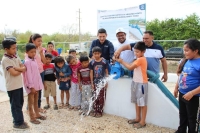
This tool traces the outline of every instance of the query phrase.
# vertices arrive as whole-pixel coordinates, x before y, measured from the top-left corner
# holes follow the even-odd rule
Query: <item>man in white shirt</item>
[[[116,31],[116,36],[118,40],[119,41],[117,41],[113,43],[114,47],[114,51],[118,50],[121,46],[129,44],[134,42],[127,39],[126,38],[126,33],[124,29],[122,28],[118,28]],[[129,50],[124,50],[126,51],[121,52],[120,57],[121,58],[126,62],[128,63],[132,63],[134,60],[135,59],[135,55],[134,55],[133,51]],[[132,77],[132,71],[127,70],[127,68],[126,68],[123,66],[122,66],[124,70],[128,72],[128,74],[127,72],[128,76]]]
[[[113,43],[114,47],[114,51],[115,51],[121,47],[121,46],[132,43],[134,42],[127,39],[126,38],[126,33],[124,29],[122,28],[118,28],[116,31],[116,36],[118,40],[119,41],[117,41]],[[129,50],[127,50],[123,51],[120,55],[120,59],[121,57],[125,62],[130,63],[132,63],[135,58],[133,51]]]

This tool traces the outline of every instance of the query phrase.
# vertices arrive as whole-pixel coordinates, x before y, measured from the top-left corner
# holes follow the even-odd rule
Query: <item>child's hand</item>
[[[116,58],[115,60],[120,63],[122,63],[123,60],[120,58]]]
[[[47,90],[47,87],[45,83],[44,85],[44,89]]]
[[[70,80],[70,77],[67,77],[67,81]]]
[[[25,67],[25,65],[24,64],[20,64],[20,67]]]
[[[176,87],[174,90],[174,97],[177,98],[178,96],[178,89]]]
[[[42,46],[39,46],[38,49],[40,54],[43,54],[43,50]]]
[[[31,88],[31,93],[34,94],[38,92],[33,88]]]
[[[106,90],[108,87],[108,83],[106,83],[105,88]]]
[[[13,67],[15,71],[21,72],[20,69],[21,68],[15,67]]]
[[[65,75],[61,72],[60,71],[59,76],[63,76]]]
[[[91,84],[93,91],[94,89],[94,84]]]
[[[80,91],[82,91],[82,86],[80,84],[79,87]]]
[[[193,95],[191,91],[188,92],[184,95],[183,96],[184,99],[188,101],[193,97]]]

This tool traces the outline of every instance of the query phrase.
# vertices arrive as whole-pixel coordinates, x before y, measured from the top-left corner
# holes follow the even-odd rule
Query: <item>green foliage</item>
[[[172,18],[160,21],[161,20],[156,19],[147,23],[146,28],[148,30],[152,30],[154,33],[154,39],[157,40],[185,40],[191,38],[193,38],[200,39],[200,17],[198,16],[195,13],[188,16],[184,19],[176,18]],[[163,42],[162,45],[163,47],[167,48],[172,47],[181,46],[184,44],[181,42]]]

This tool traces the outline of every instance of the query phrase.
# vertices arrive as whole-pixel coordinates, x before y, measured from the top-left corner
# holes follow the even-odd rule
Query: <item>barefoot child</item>
[[[44,120],[47,118],[43,116],[42,117],[39,113],[38,106],[38,98],[39,90],[43,89],[44,88],[40,75],[38,68],[38,67],[37,63],[35,59],[36,51],[36,46],[31,43],[28,43],[26,46],[26,52],[28,56],[28,58],[26,59],[24,64],[27,70],[23,73],[24,84],[26,91],[28,95],[28,109],[30,118],[30,122],[34,124],[41,124],[39,123],[41,122],[36,119]]]
[[[25,121],[24,123],[24,118],[22,110],[24,101],[23,92],[23,83],[21,73],[25,71],[26,71],[26,69],[22,64],[20,60],[16,55],[17,49],[16,42],[12,40],[4,40],[2,43],[5,53],[2,59],[2,66],[5,78],[7,91],[9,97],[11,110],[12,115],[13,119],[13,127],[18,130],[19,129],[25,129],[29,128],[29,127]]]
[[[44,97],[46,97],[46,101],[47,103],[44,107],[44,109],[49,109],[50,107],[49,100],[49,96],[51,93],[51,97],[52,96],[54,100],[54,104],[53,108],[54,110],[58,110],[58,108],[56,100],[56,84],[55,82],[56,78],[55,73],[54,75],[55,69],[54,64],[51,63],[52,61],[53,56],[50,54],[45,54],[46,62],[47,63],[43,65],[44,71]]]
[[[97,46],[92,49],[93,57],[94,58],[90,63],[90,78],[92,87],[94,91],[94,95],[96,96],[97,95],[97,91],[100,91],[97,97],[97,100],[96,98],[93,105],[94,111],[94,113],[91,113],[92,116],[97,118],[102,117],[103,113],[103,109],[105,101],[105,96],[107,85],[105,87],[101,88],[97,88],[99,83],[106,77],[108,76],[108,66],[107,62],[103,57],[102,59],[101,54],[102,52],[100,47]],[[96,90],[99,89],[101,90]]]
[[[74,56],[70,55],[69,55],[66,60],[67,60],[68,63],[72,71],[71,78],[71,85],[70,96],[71,94],[70,101],[71,102],[70,105],[71,105],[70,110],[75,109],[73,110],[78,110],[80,109],[81,101],[81,93],[79,87],[78,81],[78,77],[77,72],[78,68],[81,64]]]
[[[129,70],[134,70],[133,81],[132,80],[131,91],[131,102],[135,103],[136,114],[136,118],[127,122],[130,124],[134,124],[133,127],[136,128],[141,128],[146,126],[146,124],[145,119],[146,121],[147,105],[148,88],[147,69],[147,62],[145,57],[144,56],[144,52],[145,54],[146,47],[144,42],[137,42],[134,47],[134,53],[137,58],[132,64],[129,64],[123,61],[121,58],[115,60],[117,61],[127,68]]]
[[[89,60],[89,58],[87,56],[80,56],[79,61],[80,59],[81,65],[78,69],[78,78],[79,88],[82,94],[81,109],[80,114],[86,115],[87,111],[88,113],[89,107],[89,102],[91,98],[92,94],[92,90],[90,78]]]
[[[68,64],[66,63],[65,62],[63,57],[59,56],[58,56],[54,59],[56,74],[57,82],[59,86],[59,88],[61,91],[61,106],[60,104],[59,108],[64,108],[69,106],[69,99],[70,97],[69,90],[71,86],[70,80],[71,70]],[[66,104],[64,104],[64,93],[66,93]]]

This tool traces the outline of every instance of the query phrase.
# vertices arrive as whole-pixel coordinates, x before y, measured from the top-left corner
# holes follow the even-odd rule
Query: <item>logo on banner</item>
[[[141,4],[143,5],[139,5],[140,10],[146,10],[146,4]]]

